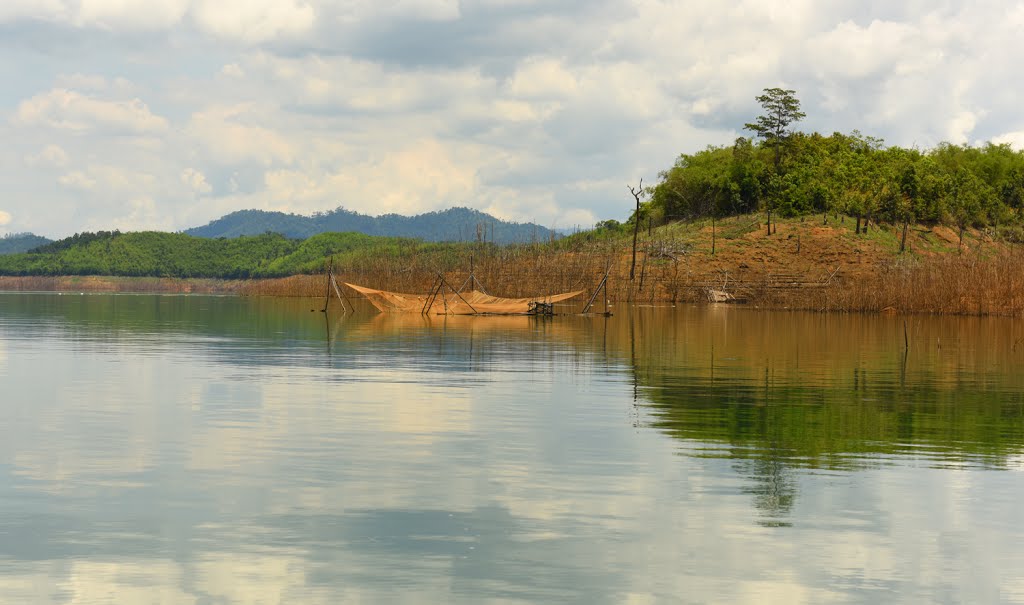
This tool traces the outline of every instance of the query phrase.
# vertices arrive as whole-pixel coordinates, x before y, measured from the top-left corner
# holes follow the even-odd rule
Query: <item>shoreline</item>
[[[747,294],[734,301],[726,303],[709,301],[707,284],[694,283],[672,288],[652,287],[653,295],[632,291],[620,284],[610,286],[612,304],[671,306],[678,304],[718,305],[765,310],[807,311],[825,313],[858,313],[892,315],[930,315],[1015,317],[1024,316],[1024,298],[1013,287],[1002,296],[978,298],[978,290],[962,279],[954,289],[943,288],[947,295],[940,299],[928,299],[914,293],[941,276],[957,281],[954,270],[939,263],[931,263],[924,275],[912,276],[904,272],[888,272],[865,283],[860,280],[836,280],[830,283],[776,283],[769,276],[758,279],[732,282],[733,291]],[[0,292],[146,294],[185,295],[265,296],[288,298],[323,298],[327,275],[298,275],[289,277],[223,280],[212,278],[174,278],[107,276],[0,276]],[[594,288],[590,285],[581,300],[588,299]],[[353,298],[360,298],[359,293],[347,292]],[[985,267],[998,273],[1000,268]],[[971,263],[969,268],[976,268],[978,263]]]
[[[9,292],[68,292],[154,294],[238,294],[241,287],[241,280],[221,280],[206,278],[178,278],[99,276],[0,276],[0,291]]]
[[[870,232],[840,217],[823,220],[787,219],[777,222],[771,236],[766,234],[754,214],[711,222],[674,223],[639,234],[635,268],[632,264],[631,237],[594,231],[550,243],[505,247],[471,244],[437,253],[422,253],[413,248],[373,257],[334,255],[323,260],[334,264],[337,280],[394,292],[427,293],[439,271],[454,285],[468,283],[471,273],[487,292],[510,298],[541,296],[548,293],[584,290],[586,301],[607,275],[608,299],[615,303],[657,304],[708,303],[711,298],[736,298],[755,308],[817,311],[982,316],[1024,316],[1024,247],[995,237],[987,231],[970,230],[961,235],[942,225],[914,225],[905,238],[897,225],[872,225]],[[0,276],[0,291],[202,294],[324,298],[326,286],[325,273],[241,279],[106,276]]]

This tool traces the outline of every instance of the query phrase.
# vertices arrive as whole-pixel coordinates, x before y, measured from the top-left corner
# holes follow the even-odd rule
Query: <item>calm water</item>
[[[0,294],[0,603],[625,603],[1024,602],[1024,322],[997,319],[909,318],[905,353],[903,318],[766,313],[740,308],[620,309],[614,318],[424,318],[310,313],[319,302],[208,297]]]

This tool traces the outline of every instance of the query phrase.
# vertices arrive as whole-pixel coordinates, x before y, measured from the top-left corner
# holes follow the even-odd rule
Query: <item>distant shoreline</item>
[[[414,248],[389,256],[335,257],[338,280],[408,294],[428,291],[439,270],[455,287],[468,281],[469,269],[488,292],[501,296],[524,297],[583,289],[588,299],[609,269],[608,296],[612,303],[634,302],[647,304],[707,303],[723,292],[753,308],[845,312],[1024,316],[1024,248],[975,229],[960,235],[943,226],[915,225],[905,233],[899,226],[877,225],[857,235],[853,221],[780,219],[769,236],[755,215],[709,222],[677,223],[640,234],[636,265],[632,267],[631,240],[621,231],[605,236],[599,230],[550,244],[517,247],[469,246],[446,249],[445,255],[422,254]],[[323,273],[274,278],[233,279],[106,276],[0,276],[0,291],[208,294],[248,296],[324,297],[326,285]]]
[[[216,294],[239,294],[243,284],[243,280],[223,280],[202,278],[194,279],[147,277],[99,276],[0,276],[0,291],[13,292],[74,292],[107,293]]]

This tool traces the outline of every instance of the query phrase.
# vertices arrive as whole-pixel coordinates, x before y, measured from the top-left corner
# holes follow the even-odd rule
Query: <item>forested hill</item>
[[[681,156],[673,167],[661,174],[661,182],[647,191],[651,196],[644,209],[653,222],[735,215],[765,210],[785,216],[799,216],[813,213],[861,216],[877,221],[902,224],[908,222],[943,223],[959,227],[988,227],[1019,223],[1024,215],[1024,151],[1016,151],[1007,145],[964,146],[944,144],[930,150],[885,147],[880,140],[854,133],[829,135],[794,133],[776,147],[742,138],[730,147],[712,147],[694,154]]]
[[[50,244],[52,240],[30,233],[14,233],[0,237],[0,254],[11,254],[24,252],[37,247]]]
[[[961,239],[967,228],[1009,227],[1019,233],[1024,215],[1024,150],[1014,150],[1010,145],[989,143],[981,147],[943,143],[930,150],[884,146],[882,140],[853,131],[850,135],[797,132],[792,126],[805,117],[794,91],[768,87],[756,98],[765,112],[743,128],[754,133],[754,138],[739,137],[732,146],[712,147],[692,155],[682,154],[673,167],[660,174],[661,182],[644,192],[650,196],[640,215],[651,223],[707,217],[718,217],[764,211],[767,215],[766,235],[774,232],[770,221],[773,213],[791,217],[821,212],[823,224],[830,215],[847,214],[857,217],[855,233],[861,233],[861,218],[870,222],[944,224],[957,225]]]
[[[341,265],[361,264],[410,251],[436,253],[466,244],[427,243],[411,239],[374,237],[356,233],[323,233],[301,241],[270,233],[226,239],[201,238],[179,233],[149,232],[122,233],[116,231],[79,234],[35,249],[27,253],[0,255],[0,275],[16,276],[39,275],[85,275],[231,278],[274,277],[323,271],[326,256],[333,256]]]
[[[306,216],[257,210],[246,210],[234,212],[203,226],[185,230],[186,234],[208,238],[229,238],[273,232],[294,239],[304,239],[324,232],[356,232],[369,235],[417,238],[427,241],[486,241],[500,244],[548,241],[554,233],[545,227],[531,223],[515,223],[503,221],[483,212],[467,208],[456,208],[413,216],[390,214],[374,217],[339,208],[333,211]]]

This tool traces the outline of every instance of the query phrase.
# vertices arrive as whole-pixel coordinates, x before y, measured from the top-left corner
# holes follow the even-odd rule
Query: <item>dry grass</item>
[[[1013,250],[986,257],[952,255],[911,260],[886,266],[878,277],[872,279],[842,280],[831,286],[808,293],[806,304],[798,305],[796,301],[789,301],[792,306],[829,311],[880,311],[974,315],[1018,315],[1024,312],[1024,276],[1019,269],[1024,261],[1024,252]]]
[[[304,275],[298,275],[282,278],[245,280],[238,283],[237,293],[244,296],[312,297],[323,296],[325,283],[324,276]]]

